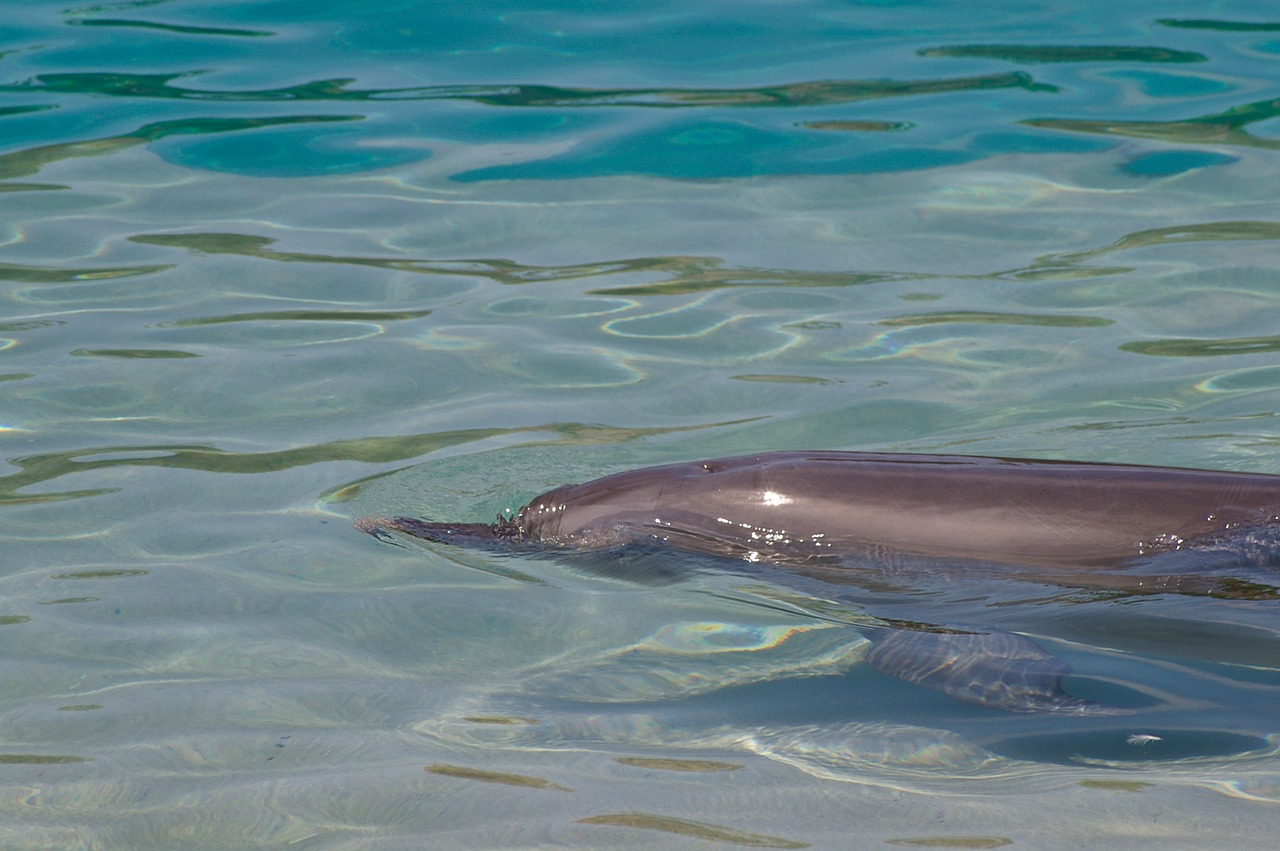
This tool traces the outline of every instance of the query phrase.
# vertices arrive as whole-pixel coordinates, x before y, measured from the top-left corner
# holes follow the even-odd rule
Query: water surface
[[[1278,472],[1279,17],[1269,3],[755,2],[604,7],[593,3],[136,2],[12,4],[0,29],[0,502],[7,555],[0,573],[4,690],[0,705],[0,844],[7,848],[732,847],[1006,847],[1272,847],[1280,797],[1275,716],[1280,680],[1276,601],[1167,594],[1109,597],[1048,585],[939,581],[877,603],[768,572],[712,571],[674,559],[635,576],[562,562],[384,545],[351,529],[352,517],[380,511],[484,521],[553,486],[647,464],[788,448],[955,452]],[[1077,671],[1070,687],[1135,710],[1135,715],[1069,719],[977,708],[879,674],[863,662],[866,617],[979,623],[1029,633]]]

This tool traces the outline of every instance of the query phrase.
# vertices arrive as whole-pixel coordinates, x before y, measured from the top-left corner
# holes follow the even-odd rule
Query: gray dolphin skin
[[[843,573],[916,567],[953,573],[977,566],[1012,570],[1013,577],[1097,588],[1274,598],[1274,587],[1230,579],[1163,581],[1153,574],[1235,566],[1280,566],[1280,476],[1140,466],[962,456],[814,451],[787,451],[645,468],[554,489],[493,524],[432,522],[403,517],[361,518],[358,528],[376,535],[392,530],[436,542],[521,551],[590,552],[642,545],[776,565],[838,583]],[[1028,638],[1004,633],[926,629],[889,629],[868,660],[879,669],[969,702],[1022,711],[1088,711],[1091,705],[1062,693],[1059,680],[1068,669]]]
[[[1216,546],[1250,528],[1275,525],[1280,514],[1280,476],[1168,468],[962,456],[832,452],[780,452],[646,468],[552,490],[532,500],[513,517],[490,524],[428,522],[406,518],[365,518],[359,523],[364,530],[393,529],[439,542],[478,545],[492,540],[547,548],[604,549],[646,542],[694,552],[785,564],[829,556],[876,558],[900,556],[1076,570],[1123,566],[1158,554],[1203,545]]]

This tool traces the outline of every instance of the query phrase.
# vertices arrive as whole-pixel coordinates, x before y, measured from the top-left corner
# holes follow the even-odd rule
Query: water
[[[801,847],[1133,847],[1272,847],[1279,813],[1277,604],[1171,595],[1106,599],[1052,586],[967,585],[942,578],[875,612],[840,593],[772,574],[705,571],[673,559],[636,580],[567,563],[382,544],[351,529],[352,517],[383,511],[483,521],[557,484],[672,460],[801,447],[994,454],[1280,472],[1276,366],[1280,19],[1270,3],[754,2],[701,4],[228,2],[8,3],[0,29],[0,513],[7,545],[0,577],[0,844],[7,848]],[[1065,718],[970,707],[865,665],[867,618],[910,617],[1020,629],[1075,669],[1070,688],[1136,710],[1129,716]]]

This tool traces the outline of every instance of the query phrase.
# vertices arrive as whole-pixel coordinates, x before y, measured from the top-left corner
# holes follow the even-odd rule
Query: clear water
[[[886,612],[767,573],[692,572],[675,560],[641,582],[564,563],[382,544],[351,529],[352,517],[383,511],[483,521],[556,484],[671,460],[800,447],[1011,455],[1279,472],[1280,14],[1267,2],[734,2],[619,4],[576,2],[123,2],[81,6],[35,0],[5,5],[0,32],[0,506],[6,549],[0,572],[0,845],[6,848],[834,847],[1271,848],[1280,818],[1280,613],[1275,602],[1168,595],[1107,599],[1046,586],[992,587],[941,576]],[[975,622],[1027,632],[1076,669],[1075,689],[1137,710],[1104,718],[1021,715],[966,705],[878,673],[862,662],[866,616]]]

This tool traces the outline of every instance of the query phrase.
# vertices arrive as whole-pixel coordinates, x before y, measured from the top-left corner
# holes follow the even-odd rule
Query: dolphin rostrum
[[[376,535],[392,530],[437,542],[502,549],[565,552],[599,551],[641,545],[779,565],[837,583],[843,573],[875,571],[877,565],[955,570],[975,566],[1010,570],[1019,578],[1133,592],[1164,591],[1275,599],[1279,592],[1268,583],[1158,575],[1280,566],[1280,476],[1141,466],[960,456],[818,451],[788,451],[667,465],[616,474],[586,483],[555,488],[492,524],[432,522],[403,517],[362,518],[356,526]],[[1087,703],[1064,695],[1058,682],[1067,669],[1029,638],[1003,633],[926,628],[892,629],[868,660],[882,670],[968,701],[1023,711],[1077,711]],[[956,659],[1008,659],[1003,678]],[[1017,682],[1017,698],[1009,698],[1009,682]]]

